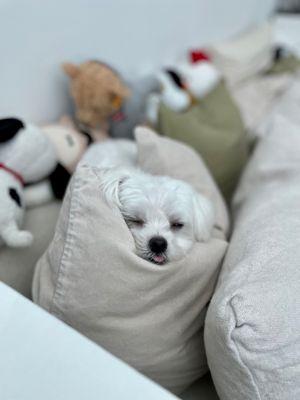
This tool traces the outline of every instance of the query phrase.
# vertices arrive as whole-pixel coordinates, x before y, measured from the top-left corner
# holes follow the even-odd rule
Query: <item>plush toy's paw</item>
[[[11,247],[28,247],[32,244],[33,240],[33,235],[28,231],[19,231],[18,233],[14,235],[14,236],[10,241],[10,242],[6,244]]]
[[[28,231],[23,230],[23,231],[18,230],[17,226],[16,226],[15,222],[12,221],[1,233],[2,239],[5,244],[10,247],[27,247],[31,245],[33,241],[33,235]]]
[[[26,247],[31,246],[31,245],[33,241],[33,234],[27,231],[20,231],[14,240],[14,245],[17,247]]]

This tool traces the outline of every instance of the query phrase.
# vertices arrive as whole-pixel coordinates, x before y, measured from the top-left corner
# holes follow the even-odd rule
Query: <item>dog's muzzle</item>
[[[165,254],[166,249],[167,251],[168,244],[166,239],[161,236],[154,236],[149,240],[149,244],[148,245],[150,250],[152,254],[151,257],[151,261],[157,264],[163,264],[166,262],[167,258]]]

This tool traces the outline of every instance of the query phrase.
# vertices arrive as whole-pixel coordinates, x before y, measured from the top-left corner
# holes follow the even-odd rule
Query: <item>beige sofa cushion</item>
[[[221,81],[215,88],[202,99],[187,110],[179,113],[172,110],[163,104],[160,105],[159,110],[157,129],[163,135],[181,141],[194,148],[204,160],[220,189],[223,195],[229,203],[236,187],[243,168],[247,161],[249,152],[249,145],[244,125],[238,108],[235,104],[230,94],[224,81]]]
[[[293,400],[300,399],[300,232],[300,127],[280,117],[276,117],[268,133],[260,142],[245,172],[235,197],[234,206],[235,223],[232,237],[217,288],[210,305],[207,315],[205,333],[205,339],[208,361],[219,396],[223,400]]]
[[[227,247],[226,236],[228,222],[225,206],[216,187],[203,164],[194,151],[184,145],[166,138],[147,133],[137,134],[140,167],[153,173],[168,174],[191,183],[196,189],[206,193],[212,198],[217,209],[217,221],[212,240],[206,243],[196,243],[186,259],[158,266],[136,256],[133,238],[119,211],[111,209],[102,199],[99,186],[101,171],[89,166],[80,166],[73,177],[65,198],[53,241],[37,265],[33,287],[34,301],[140,371],[174,392],[178,393],[207,371],[206,360],[203,343],[203,324],[207,306],[213,291],[220,265]]]
[[[212,45],[208,50],[214,63],[223,74],[230,86],[232,87],[246,79],[250,78],[257,74],[266,70],[273,64],[273,23],[271,19],[262,24],[251,28],[240,35],[231,39]]]

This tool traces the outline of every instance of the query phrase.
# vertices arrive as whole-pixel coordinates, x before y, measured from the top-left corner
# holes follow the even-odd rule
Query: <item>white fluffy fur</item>
[[[211,202],[193,189],[190,185],[182,181],[163,176],[154,176],[141,171],[135,166],[136,162],[137,149],[135,143],[124,140],[120,141],[116,140],[101,144],[96,144],[87,152],[82,162],[97,166],[102,168],[102,190],[108,203],[119,208],[135,240],[137,254],[145,259],[161,264],[167,262],[181,259],[191,248],[196,241],[204,241],[209,240],[214,222],[214,212]],[[158,236],[164,238],[167,242],[167,249],[161,253],[155,254],[150,250],[149,243],[150,239]],[[107,157],[108,153],[112,157]]]
[[[46,135],[36,126],[30,124],[26,124],[25,129],[21,129],[19,133],[11,140],[5,143],[2,143],[0,147],[0,160],[8,167],[22,175],[25,182],[35,182],[47,176],[55,167],[57,163],[57,154],[53,144],[50,141]]]
[[[0,162],[5,164],[5,166],[20,174],[25,182],[37,181],[48,175],[49,171],[53,170],[57,163],[57,156],[56,151],[53,145],[45,134],[41,132],[39,128],[30,124],[26,124],[25,129],[21,129],[20,131],[13,139],[1,144],[0,149]],[[45,195],[45,189],[41,194],[39,190],[40,184],[30,188],[24,197],[24,189],[16,178],[11,173],[1,168],[0,173],[0,241],[12,247],[22,247],[29,246],[32,242],[33,238],[30,232],[18,230],[23,220],[24,208],[24,199],[30,204],[37,204]],[[9,196],[9,188],[15,189],[22,200],[22,207],[19,207],[15,201]]]
[[[19,181],[11,174],[1,169],[0,172],[0,196],[1,200],[0,217],[0,242],[2,241],[9,246],[14,247],[22,247],[29,246],[32,242],[33,238],[30,232],[18,230],[22,222],[24,213],[24,200],[22,195],[23,193],[23,189]],[[9,192],[10,189],[14,189],[18,194],[21,201],[21,207],[10,197]]]

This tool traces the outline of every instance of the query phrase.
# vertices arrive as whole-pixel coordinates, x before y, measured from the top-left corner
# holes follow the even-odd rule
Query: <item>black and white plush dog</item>
[[[1,165],[0,174],[0,233],[2,241],[6,243],[8,246],[17,247],[21,247],[30,245],[32,241],[32,236],[30,232],[18,230],[23,218],[24,210],[23,181],[21,177],[15,172]]]
[[[64,187],[58,189],[53,185],[53,191],[59,194],[63,193],[70,175],[60,173],[60,167],[56,149],[47,136],[37,127],[30,124],[26,124],[19,119],[13,118],[0,119],[0,240],[9,246],[14,247],[20,247],[29,246],[33,239],[30,232],[19,230],[22,223],[24,213],[25,203],[39,204],[47,195],[49,198],[49,186],[56,181],[59,185]],[[24,187],[31,183],[36,183],[26,194]],[[49,177],[50,184],[44,185],[38,183]],[[61,179],[56,179],[59,172]]]

